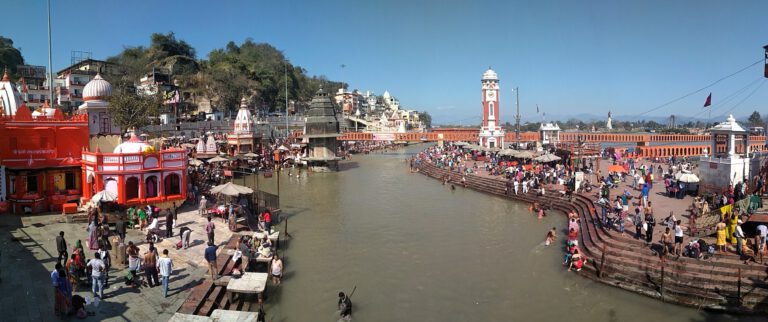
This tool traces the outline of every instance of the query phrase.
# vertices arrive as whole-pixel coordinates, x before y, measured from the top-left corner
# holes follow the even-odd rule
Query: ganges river
[[[353,297],[353,321],[703,321],[730,321],[738,318],[669,304],[592,281],[568,271],[561,265],[563,251],[559,244],[547,247],[542,244],[547,230],[554,226],[561,230],[566,226],[563,215],[553,212],[541,221],[527,211],[528,205],[461,188],[455,190],[423,175],[410,173],[404,160],[427,146],[422,144],[395,151],[354,156],[352,160],[343,162],[342,171],[335,173],[301,173],[299,177],[280,174],[281,205],[289,222],[290,240],[281,251],[286,267],[283,283],[279,288],[269,287],[266,300],[267,320],[280,321],[337,321],[336,303],[338,291],[348,292],[357,287]],[[277,178],[265,179],[259,179],[260,189],[275,193]],[[751,320],[756,317],[739,317],[740,321]]]

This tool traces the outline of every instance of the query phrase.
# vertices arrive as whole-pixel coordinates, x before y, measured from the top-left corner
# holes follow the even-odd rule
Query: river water
[[[728,321],[733,317],[672,305],[592,281],[567,271],[561,264],[562,254],[561,246],[543,246],[544,234],[553,226],[561,230],[566,226],[563,215],[554,212],[541,221],[529,213],[526,205],[462,188],[455,190],[423,175],[409,173],[405,159],[426,146],[419,145],[393,152],[358,155],[342,164],[342,172],[324,174],[303,172],[298,176],[280,175],[281,204],[289,223],[289,232],[293,237],[281,251],[286,265],[283,284],[278,288],[269,286],[267,293],[267,318],[276,321],[336,321],[337,292],[357,288],[352,298],[354,321],[670,321]],[[269,192],[276,192],[276,176],[270,179],[260,178],[260,188]]]

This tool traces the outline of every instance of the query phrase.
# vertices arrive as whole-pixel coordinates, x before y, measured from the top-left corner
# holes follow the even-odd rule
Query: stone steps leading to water
[[[603,227],[599,223],[599,216],[594,204],[588,196],[575,194],[572,198],[564,197],[556,190],[548,189],[544,197],[532,193],[513,195],[505,194],[506,181],[473,175],[463,175],[468,188],[529,203],[537,202],[546,209],[558,210],[564,213],[575,211],[580,217],[580,248],[590,261],[579,274],[594,280],[673,303],[710,309],[752,313],[768,312],[768,272],[763,264],[745,265],[737,257],[729,255],[717,255],[709,260],[698,260],[690,258],[668,259],[663,260],[640,240],[636,240],[629,234],[623,236],[616,231]],[[441,180],[450,175],[449,182],[461,186],[462,175],[423,162],[419,167],[419,173]],[[738,290],[738,279],[741,275],[741,296]],[[662,266],[663,270],[663,297],[661,296]]]

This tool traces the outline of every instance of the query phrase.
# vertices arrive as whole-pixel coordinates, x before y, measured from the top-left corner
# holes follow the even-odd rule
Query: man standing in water
[[[350,297],[343,292],[339,292],[338,297],[339,297],[338,304],[338,308],[340,313],[340,317],[341,317],[340,321],[351,321],[352,303]]]

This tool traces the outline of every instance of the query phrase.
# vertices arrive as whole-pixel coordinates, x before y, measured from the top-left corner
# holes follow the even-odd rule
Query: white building
[[[558,124],[549,122],[551,123],[542,123],[539,129],[540,136],[542,145],[549,144],[554,144],[559,143],[559,135],[561,131]]]
[[[479,144],[484,147],[492,149],[504,147],[504,138],[505,134],[503,130],[499,125],[499,84],[499,80],[497,74],[490,68],[484,72],[481,80],[482,86],[481,93],[482,93],[483,117],[482,126],[479,135]]]
[[[749,175],[750,167],[750,160],[749,133],[740,126],[732,115],[728,116],[727,120],[710,129],[711,137],[711,146],[699,160],[699,170],[701,183],[699,192],[719,192],[728,187],[744,181],[751,176]]]
[[[112,93],[112,88],[111,84],[102,78],[100,74],[96,74],[93,79],[84,86],[82,94],[84,102],[78,107],[77,114],[88,114],[89,132],[89,145],[91,151],[110,151],[120,144],[122,131],[114,122],[108,112],[109,104],[108,100]]]

